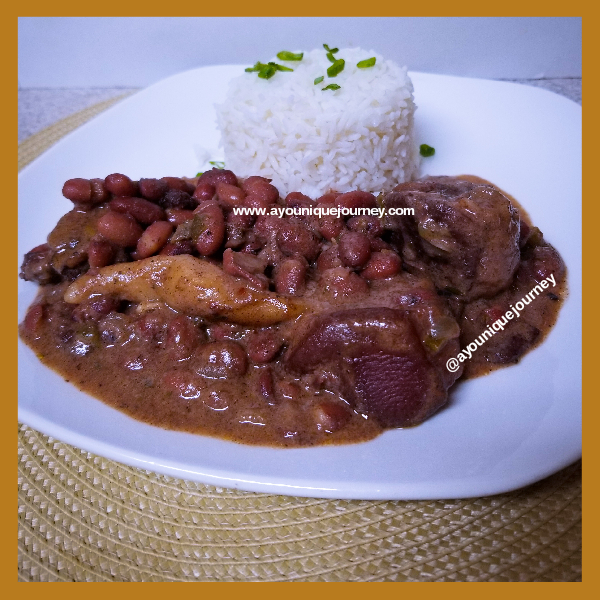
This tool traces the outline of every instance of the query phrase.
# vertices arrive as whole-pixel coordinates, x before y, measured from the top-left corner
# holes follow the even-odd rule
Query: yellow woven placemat
[[[314,499],[239,492],[160,475],[122,465],[65,444],[20,424],[18,432],[18,509],[19,581],[481,581],[577,581],[581,579],[581,462],[575,464],[541,482],[515,492],[480,499],[427,501],[353,501]],[[19,169],[63,136],[117,101],[112,99],[78,113],[25,140],[19,147]]]

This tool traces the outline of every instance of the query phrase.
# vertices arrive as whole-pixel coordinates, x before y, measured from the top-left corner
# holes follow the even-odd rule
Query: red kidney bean
[[[40,326],[43,320],[44,314],[44,310],[42,304],[37,303],[30,306],[27,311],[23,324],[24,328],[28,331],[34,333]]]
[[[209,201],[199,206],[194,212],[196,214],[202,214],[204,221],[204,229],[196,241],[196,250],[203,256],[209,256],[217,252],[223,244],[225,236],[225,221],[223,213],[217,203],[213,201]]]
[[[108,313],[118,309],[120,303],[118,299],[111,296],[107,296],[103,294],[99,296],[94,296],[85,301],[89,303],[90,308],[98,315],[105,317]]]
[[[280,228],[284,224],[283,220],[273,215],[258,216],[253,229],[253,233],[256,239],[263,245],[273,238],[275,238]]]
[[[184,192],[191,195],[194,191],[194,186],[182,179],[177,177],[163,177],[159,180],[167,186],[168,191],[173,190]]]
[[[309,197],[299,192],[291,192],[286,196],[285,201],[286,206],[291,208],[300,207],[306,207],[313,206],[314,204],[313,200]]]
[[[254,181],[251,185],[247,185],[243,188],[246,194],[255,198],[257,198],[269,204],[277,202],[279,195],[277,188],[269,183],[266,181]]]
[[[76,204],[91,204],[92,188],[90,180],[80,178],[68,179],[63,186],[62,191],[62,195]]]
[[[371,246],[371,251],[376,252],[384,250],[390,250],[392,249],[391,245],[380,238],[376,237],[374,238],[370,238]]]
[[[251,227],[255,217],[251,215],[242,215],[231,212],[227,215],[226,232],[226,248],[239,248],[246,240],[246,232]]]
[[[347,222],[347,226],[349,230],[363,233],[371,237],[380,237],[384,232],[384,228],[379,218],[374,216],[356,216],[350,218]]]
[[[371,246],[369,238],[365,234],[358,232],[346,231],[341,234],[339,241],[339,256],[343,264],[348,267],[356,268],[365,265],[369,259],[371,254]]]
[[[91,188],[91,197],[90,202],[94,205],[100,204],[104,202],[108,199],[110,195],[108,191],[105,187],[104,179],[95,178],[90,180]]]
[[[237,343],[230,341],[215,342],[207,343],[198,349],[194,354],[194,363],[198,365],[197,372],[201,375],[213,378],[219,378],[238,377],[244,375],[247,369],[247,357],[242,347]]]
[[[318,256],[319,250],[319,243],[316,238],[316,236],[303,226],[299,224],[286,223],[284,222],[279,227],[277,235],[277,242],[280,249],[283,253],[289,256],[299,254],[305,257],[310,261],[314,260]]]
[[[163,342],[166,337],[168,322],[168,317],[163,311],[155,311],[146,313],[134,322],[134,330],[139,338],[147,342],[152,342],[158,344]]]
[[[143,232],[142,228],[133,217],[128,214],[113,212],[115,211],[108,211],[97,221],[97,230],[103,237],[119,246],[126,247],[132,247],[136,245]]]
[[[265,214],[269,214],[270,209],[273,205],[266,198],[257,196],[250,194],[244,200],[243,206],[250,208],[259,209],[257,210],[263,209],[265,210]]]
[[[261,176],[251,176],[241,181],[240,187],[248,194],[253,186],[258,183],[263,184],[270,184],[272,179],[265,178]]]
[[[95,296],[85,300],[76,307],[73,312],[74,319],[79,322],[93,321],[97,321],[104,317],[113,311],[116,311],[120,304],[119,300],[111,296],[105,295],[98,296]]]
[[[319,231],[322,237],[323,237],[329,241],[339,236],[344,228],[344,221],[341,217],[327,216],[323,216],[319,218]],[[318,207],[323,208],[327,208],[328,205],[319,204]]]
[[[323,195],[317,199],[317,203],[320,204],[329,205],[333,205],[335,202],[336,198],[340,196],[341,194],[337,192],[330,192]]]
[[[91,240],[88,246],[88,261],[90,268],[100,268],[112,264],[115,257],[115,250],[109,242],[104,240]]]
[[[334,244],[329,248],[323,251],[319,256],[317,260],[317,267],[318,271],[322,272],[330,269],[338,267],[342,267],[342,262],[339,256],[339,252],[338,245]]]
[[[401,270],[402,266],[400,257],[394,251],[385,251],[377,252],[372,254],[364,269],[360,275],[366,279],[374,280],[377,279],[384,279],[398,274]]]
[[[376,197],[371,193],[359,191],[352,191],[339,195],[335,200],[335,204],[341,208],[348,208],[352,209],[359,208],[373,208],[377,207]]]
[[[181,209],[173,208],[166,209],[167,220],[177,226],[193,218],[193,211]]]
[[[159,201],[169,189],[168,184],[164,181],[154,178],[142,178],[139,182],[139,187],[140,195],[149,200],[154,201]]]
[[[159,201],[160,206],[164,208],[175,208],[189,210],[193,210],[198,204],[197,200],[193,198],[186,192],[178,190],[169,190]]]
[[[295,383],[289,382],[285,380],[281,380],[278,384],[279,390],[281,394],[285,399],[294,401],[298,400],[301,392],[301,388]]]
[[[240,188],[235,185],[227,184],[229,183],[219,182],[216,186],[216,190],[217,196],[220,202],[229,208],[240,206],[242,204],[245,197],[245,192]]]
[[[106,190],[116,196],[136,196],[138,192],[138,187],[130,178],[123,174],[117,173],[113,173],[105,178],[104,182]]]
[[[344,267],[339,267],[324,271],[319,284],[326,289],[334,298],[343,297],[348,297],[356,295],[368,293],[369,289],[367,282],[355,273]]]
[[[198,180],[198,184],[203,183],[208,183],[216,186],[216,184],[220,182],[227,183],[231,185],[237,185],[238,181],[236,176],[232,171],[223,169],[214,168],[210,170],[203,173]]]
[[[531,255],[528,255],[526,259],[522,261],[516,275],[515,284],[523,284],[531,280],[539,281],[553,274],[557,281],[563,277],[565,270],[565,265],[557,251],[553,247],[536,245],[531,250]],[[542,237],[541,231],[534,231],[533,235]]]
[[[197,185],[194,191],[193,196],[199,203],[213,199],[216,192],[215,186],[208,182],[204,182]]]
[[[258,363],[263,363],[270,362],[277,354],[283,345],[283,341],[279,335],[275,331],[269,330],[260,330],[258,331],[252,331],[247,339],[247,349],[248,355],[253,362]]]
[[[260,371],[260,374],[258,380],[258,390],[259,394],[263,396],[270,404],[274,403],[275,399],[275,390],[274,386],[273,375],[270,367],[266,367]]]
[[[139,239],[136,249],[136,259],[141,259],[146,258],[160,251],[166,244],[173,230],[173,225],[166,221],[156,221],[145,230]]]
[[[192,254],[194,249],[194,243],[190,240],[180,240],[173,243],[167,243],[159,253],[161,255],[165,255],[172,256],[184,254]]]
[[[344,427],[351,418],[351,413],[349,407],[336,402],[328,401],[319,401],[313,407],[313,415],[318,430],[332,433]]]
[[[165,220],[166,216],[165,211],[155,204],[142,198],[136,197],[115,197],[109,203],[109,208],[116,212],[129,214],[142,224],[148,225],[156,221]]]
[[[232,212],[227,215],[227,223],[234,223],[240,227],[247,228],[251,227],[255,219],[255,215],[248,215],[236,214]]]
[[[229,340],[234,341],[240,337],[243,336],[244,332],[241,326],[231,323],[223,322],[221,321],[207,326],[207,332],[208,336],[211,341],[222,341]]]
[[[201,340],[201,335],[199,330],[192,321],[192,320],[184,315],[179,315],[170,322],[168,326],[165,343],[166,349],[178,360],[182,360],[190,357],[195,349],[199,344]]]
[[[304,291],[305,285],[305,280],[308,266],[305,260],[298,258],[289,258],[282,261],[276,271],[274,280],[276,292],[280,294],[295,295],[299,295]]]
[[[163,376],[162,380],[165,386],[169,388],[184,400],[198,400],[201,396],[206,388],[206,382],[200,377],[194,373],[178,370],[168,372]]]

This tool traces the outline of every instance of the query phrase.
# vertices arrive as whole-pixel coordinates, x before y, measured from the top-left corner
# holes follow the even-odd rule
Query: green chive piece
[[[357,67],[362,69],[372,67],[376,64],[376,57],[372,57],[368,59],[366,59],[357,63]]]
[[[245,69],[245,72],[255,72],[260,70],[261,66],[265,66],[262,63],[258,62],[256,62],[254,66]]]
[[[336,58],[333,54],[329,52],[326,55],[328,59],[331,63],[335,63],[337,59]]]
[[[282,51],[277,54],[277,58],[284,61],[301,61],[303,57],[303,53],[300,53],[296,54],[288,51]]]
[[[198,172],[195,176],[195,177],[199,177],[203,175],[203,172]]]
[[[287,71],[291,72],[294,70],[290,68],[273,62],[266,63],[256,62],[254,66],[245,69],[245,72],[258,72],[258,77],[265,79],[269,79],[278,71]]]
[[[317,77],[314,81],[314,85],[316,85],[320,83],[324,80],[324,76],[319,76],[321,77]]]
[[[286,71],[293,72],[293,69],[278,64],[273,62],[269,62],[268,65],[274,68],[279,71]]]
[[[222,161],[209,161],[209,164],[219,169],[224,169],[225,165],[226,164]]]
[[[435,153],[435,148],[432,147],[426,144],[421,144],[420,147],[420,155],[424,157],[430,157],[434,155]]]
[[[331,49],[327,44],[323,44],[323,46],[328,53],[334,54],[340,50],[337,48],[335,48]]]
[[[345,66],[345,62],[344,59],[337,59],[327,70],[327,75],[330,77],[335,77],[343,70]]]
[[[330,84],[323,88],[322,91],[331,90],[335,91],[341,88],[342,87],[337,84],[333,83],[334,84]]]
[[[264,67],[259,70],[258,74],[258,78],[269,79],[277,72],[276,68],[270,65],[265,65]]]

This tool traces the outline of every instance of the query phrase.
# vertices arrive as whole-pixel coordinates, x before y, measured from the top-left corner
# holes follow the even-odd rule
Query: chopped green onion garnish
[[[258,78],[269,79],[277,72],[277,69],[271,65],[265,65],[264,67],[259,70],[258,74]]]
[[[203,175],[203,172],[198,172],[195,176],[195,177],[199,177]]]
[[[372,67],[376,64],[376,57],[372,57],[368,59],[366,59],[357,63],[357,67],[362,69]]]
[[[303,53],[299,53],[297,54],[287,51],[282,51],[277,54],[277,58],[281,60],[288,61],[301,61],[303,57]]]
[[[256,62],[254,66],[245,69],[245,72],[255,72],[260,70],[261,66],[265,66],[262,63],[258,62]]]
[[[286,71],[293,72],[293,69],[278,64],[273,62],[269,62],[268,65],[273,67],[277,70],[282,71]]]
[[[435,153],[435,148],[432,147],[426,144],[421,144],[420,147],[420,155],[424,157],[430,157],[434,155]]]
[[[344,59],[337,59],[327,70],[327,75],[330,77],[334,77],[336,76],[344,69],[345,63]]]
[[[331,63],[335,63],[337,59],[336,58],[331,52],[330,52],[326,54],[326,55],[328,59]]]
[[[334,84],[330,84],[323,88],[322,91],[328,90],[332,90],[334,91],[340,89],[341,86],[337,85],[339,84],[332,83]]]
[[[226,164],[222,161],[209,161],[209,164],[219,169],[224,169],[225,165]]]
[[[317,77],[314,81],[314,85],[316,85],[320,83],[324,80],[324,76],[319,76],[321,77]]]
[[[254,66],[245,69],[246,72],[258,72],[258,77],[265,79],[269,79],[278,71],[293,71],[293,69],[278,64],[273,62],[266,64],[260,62],[256,62]]]
[[[334,54],[339,51],[339,50],[340,49],[336,48],[331,49],[327,44],[323,44],[323,46],[328,53],[330,53]]]

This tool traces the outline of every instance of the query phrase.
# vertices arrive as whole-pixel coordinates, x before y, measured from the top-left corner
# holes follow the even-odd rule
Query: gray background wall
[[[94,18],[30,17],[19,19],[19,88],[143,87],[174,73],[199,66],[213,64],[251,63],[269,58],[282,49],[311,49],[325,43],[341,46],[355,45],[375,50],[412,70],[489,78],[548,78],[581,76],[581,18],[404,18],[325,18],[321,17],[299,18],[290,17]]]

